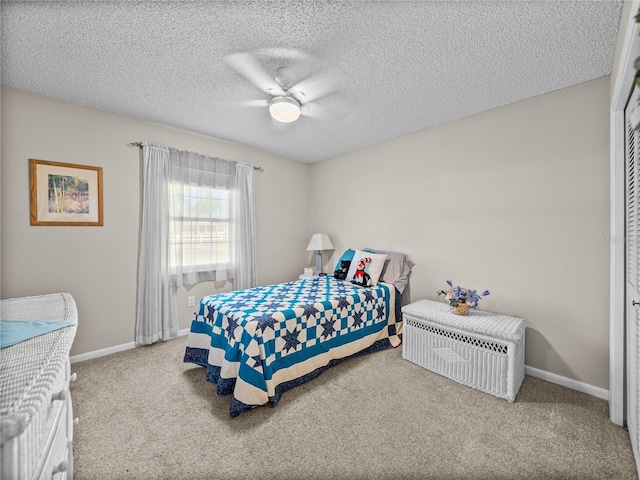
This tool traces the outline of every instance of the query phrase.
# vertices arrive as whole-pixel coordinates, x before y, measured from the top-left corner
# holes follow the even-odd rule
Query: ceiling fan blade
[[[236,101],[232,100],[223,100],[215,103],[219,106],[223,108],[249,107],[259,107],[264,108],[269,106],[269,99],[253,99],[251,100],[240,100]]]
[[[301,109],[301,115],[308,118],[324,120],[325,119],[330,119],[336,122],[343,120],[348,114],[347,110],[326,107],[312,102],[310,102],[303,105]]]
[[[305,79],[290,88],[288,92],[293,95],[302,103],[310,102],[339,89],[344,84],[345,80],[344,75],[336,71],[323,71]]]
[[[245,53],[236,53],[225,56],[223,60],[233,69],[238,73],[254,84],[259,89],[268,94],[273,96],[284,95],[284,91],[274,78],[268,74],[252,55]]]
[[[269,105],[269,100],[265,99],[258,99],[254,100],[250,100],[242,101],[237,103],[238,106],[255,107],[268,107]]]

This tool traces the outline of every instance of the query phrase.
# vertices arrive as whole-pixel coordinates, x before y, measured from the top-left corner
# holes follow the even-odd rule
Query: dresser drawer
[[[44,449],[42,457],[43,463],[41,468],[40,475],[36,477],[42,480],[50,480],[53,478],[66,478],[66,473],[69,468],[67,454],[68,438],[67,431],[67,401],[58,402],[60,408],[57,408],[56,416]]]
[[[54,427],[67,399],[70,394],[69,387],[68,365],[66,364],[56,366],[50,373],[53,379],[47,396],[48,402],[46,413],[47,416],[45,426],[45,431],[51,431]]]

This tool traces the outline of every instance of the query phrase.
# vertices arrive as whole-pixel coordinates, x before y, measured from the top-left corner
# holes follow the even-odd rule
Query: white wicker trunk
[[[524,378],[525,323],[522,319],[483,311],[473,310],[465,317],[451,313],[449,304],[427,300],[419,300],[402,308],[404,325],[402,357],[432,371],[479,390],[513,402]]]

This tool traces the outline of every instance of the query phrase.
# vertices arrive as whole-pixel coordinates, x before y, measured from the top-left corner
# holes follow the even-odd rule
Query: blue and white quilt
[[[396,292],[393,285],[382,283],[370,288],[362,288],[329,276],[316,278],[208,296],[201,299],[198,311],[191,326],[184,361],[207,367],[207,380],[217,385],[218,396],[233,394],[230,415],[235,417],[245,410],[269,403],[276,404],[283,392],[318,375],[326,368],[352,355],[399,346],[401,342],[402,322],[396,320]]]

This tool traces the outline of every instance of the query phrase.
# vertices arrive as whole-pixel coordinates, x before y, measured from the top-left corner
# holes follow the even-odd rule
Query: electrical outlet
[[[193,296],[189,296],[188,299],[188,307],[193,307],[195,304],[195,297]]]

